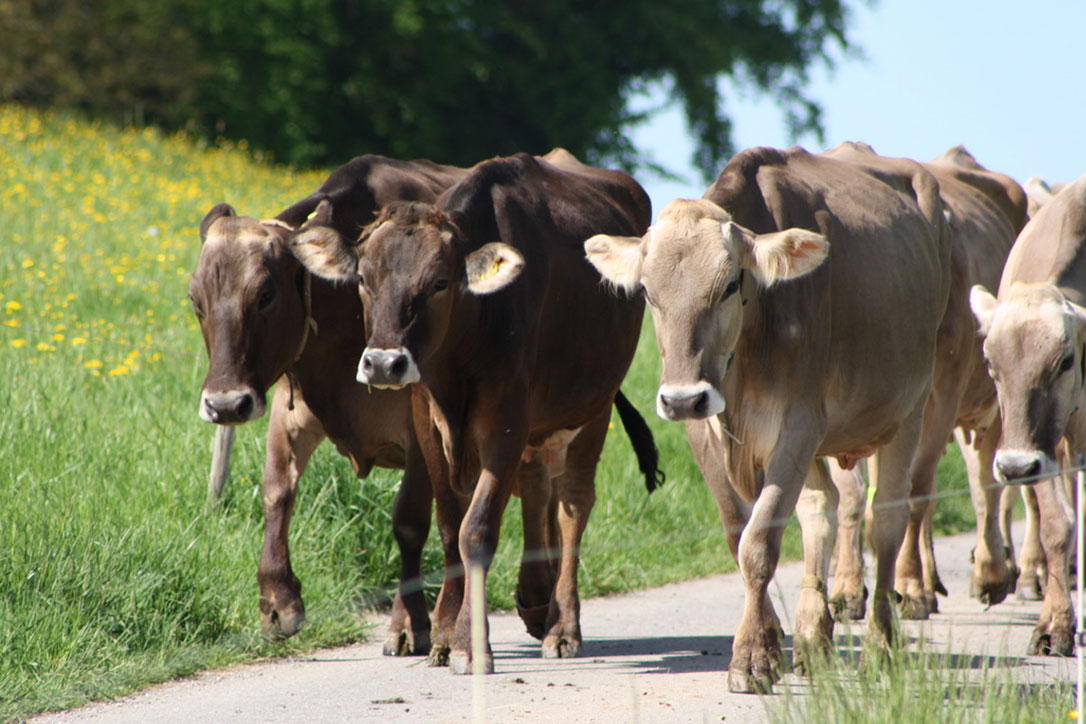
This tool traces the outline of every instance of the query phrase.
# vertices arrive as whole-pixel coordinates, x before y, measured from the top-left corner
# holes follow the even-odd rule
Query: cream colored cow
[[[890,639],[895,560],[907,522],[908,469],[919,437],[925,402],[930,391],[937,330],[949,296],[949,246],[937,181],[918,164],[902,161],[876,174],[851,161],[810,154],[799,148],[783,151],[759,147],[736,155],[701,200],[671,202],[643,238],[596,236],[585,243],[590,262],[623,293],[644,294],[650,305],[664,366],[656,404],[664,419],[685,421],[689,441],[717,504],[747,585],[743,618],[735,637],[728,681],[733,692],[769,690],[781,670],[781,632],[766,589],[778,563],[782,530],[795,509],[803,528],[806,574],[796,612],[795,647],[800,665],[810,647],[830,647],[833,627],[825,587],[834,538],[838,494],[820,457],[833,455],[847,468],[875,453],[876,503],[878,507],[871,536],[876,550],[877,576],[870,630],[879,642]]]
[[[1062,459],[1076,460],[1086,452],[1086,388],[1086,244],[1086,174],[1047,202],[1019,235],[1002,275],[997,298],[982,287],[974,287],[970,302],[984,336],[984,353],[997,390],[1004,431],[994,462],[994,475],[1008,484],[1034,484],[1040,506],[1041,542],[1045,552],[1047,575],[1041,616],[1031,641],[1029,653],[1067,655],[1073,651],[1073,627],[1071,603],[1067,585],[1068,550],[1073,534],[1073,516],[1065,487],[1058,475]]]

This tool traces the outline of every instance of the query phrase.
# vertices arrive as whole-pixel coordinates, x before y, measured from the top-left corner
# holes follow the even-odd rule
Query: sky
[[[987,168],[1010,175],[1021,183],[1036,174],[1050,183],[1074,180],[1086,172],[1086,0],[883,0],[872,6],[856,0],[846,0],[851,12],[847,36],[862,50],[863,58],[847,57],[834,48],[835,68],[814,67],[807,94],[823,107],[824,144],[813,136],[789,138],[781,111],[766,97],[726,98],[726,107],[734,122],[733,139],[736,150],[754,146],[789,147],[797,143],[815,153],[848,140],[868,142],[879,154],[929,160],[956,144],[962,144]],[[693,145],[680,108],[672,106],[630,134],[636,145],[648,156],[684,178],[683,183],[666,182],[643,172],[637,177],[652,198],[654,215],[674,198],[699,198],[708,186],[689,163]]]

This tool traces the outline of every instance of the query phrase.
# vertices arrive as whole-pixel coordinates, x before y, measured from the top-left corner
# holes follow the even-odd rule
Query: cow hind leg
[[[529,462],[522,463],[518,475],[518,487],[521,496],[524,545],[515,596],[517,611],[529,634],[535,638],[542,640],[545,634],[554,584],[552,562],[551,537],[548,533],[552,493],[552,484],[548,470],[541,460],[541,455],[537,452]]]
[[[831,460],[829,464],[830,474],[839,494],[838,515],[838,529],[833,587],[829,602],[835,621],[861,620],[865,617],[868,592],[863,579],[863,567],[861,526],[866,503],[865,492],[867,486],[861,471],[867,465],[862,461],[854,470],[844,470]]]
[[[584,647],[580,624],[580,605],[578,583],[579,554],[582,537],[595,501],[595,472],[610,422],[610,405],[598,418],[584,426],[569,444],[566,452],[564,470],[557,479],[557,521],[561,552],[557,577],[548,618],[547,633],[543,639],[541,652],[544,658],[570,658],[580,656]]]
[[[837,523],[838,494],[823,460],[819,459],[813,462],[797,504],[796,510],[801,526],[804,550],[805,571],[797,607],[793,640],[794,646],[794,667],[798,672],[809,671],[811,657],[830,651],[832,647],[833,619],[829,609],[825,583],[828,576],[829,562],[833,549]]]

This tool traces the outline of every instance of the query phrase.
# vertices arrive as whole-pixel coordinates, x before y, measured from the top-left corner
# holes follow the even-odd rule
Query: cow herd
[[[684,422],[692,450],[715,500],[747,588],[727,679],[733,692],[769,691],[783,670],[782,628],[767,591],[779,558],[784,525],[795,511],[802,529],[805,569],[794,625],[795,665],[802,670],[812,652],[831,649],[834,620],[867,618],[872,641],[890,643],[894,606],[904,618],[925,618],[937,609],[938,576],[930,542],[936,467],[949,439],[955,436],[965,458],[978,524],[971,591],[986,606],[1000,602],[1018,586],[1045,599],[1029,653],[1068,655],[1074,630],[1067,578],[1073,519],[1062,475],[1086,448],[1086,248],[1086,176],[1058,192],[1030,193],[957,148],[927,163],[879,156],[866,144],[848,143],[823,153],[755,148],[735,156],[700,200],[675,200],[651,223],[649,198],[627,174],[586,166],[564,150],[491,159],[467,169],[363,155],[336,170],[314,193],[266,221],[238,215],[225,203],[212,208],[199,227],[203,247],[189,289],[211,362],[200,397],[200,417],[218,424],[241,424],[265,414],[265,392],[274,385],[263,486],[265,538],[258,574],[263,627],[269,636],[291,636],[305,621],[300,582],[290,567],[288,531],[299,479],[316,447],[328,437],[363,477],[375,466],[404,469],[391,517],[403,567],[384,650],[389,655],[419,654],[458,673],[494,669],[489,647],[472,647],[486,614],[473,613],[465,570],[489,567],[510,495],[522,500],[524,545],[516,592],[517,610],[546,657],[577,657],[582,648],[577,578],[580,541],[595,501],[594,474],[615,404],[651,490],[662,478],[645,422],[619,391],[637,344],[647,301],[664,366],[655,404],[661,418]],[[444,579],[432,614],[418,584],[433,507],[445,557]],[[1009,484],[1027,484],[1027,538],[1017,565],[1009,537]],[[876,569],[869,617],[864,583],[860,524],[864,513]]]

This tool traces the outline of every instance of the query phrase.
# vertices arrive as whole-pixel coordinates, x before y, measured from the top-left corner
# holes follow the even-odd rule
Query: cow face
[[[288,230],[275,224],[237,215],[231,207],[222,203],[211,210],[201,224],[202,247],[198,265],[190,281],[189,293],[208,353],[209,369],[202,388],[199,412],[201,419],[218,424],[240,424],[264,415],[266,391],[290,365],[298,355],[305,325],[304,270],[292,257],[287,246]]]
[[[357,282],[365,310],[367,345],[359,362],[357,381],[374,387],[398,389],[421,379],[420,365],[431,357],[442,344],[457,302],[465,295],[484,295],[500,290],[517,278],[523,266],[523,257],[512,247],[495,241],[467,254],[463,251],[465,244],[458,229],[446,216],[425,203],[401,202],[386,206],[377,220],[364,229],[356,245],[347,241],[330,226],[307,224],[295,235],[292,243],[295,255],[314,273],[329,279]]]
[[[1003,427],[1003,437],[993,463],[994,475],[1003,483],[1033,483],[1056,474],[1059,468],[1055,449],[1067,431],[1069,420],[1083,402],[1083,378],[1086,371],[1086,311],[1070,302],[1051,284],[1028,284],[1017,282],[1011,286],[1004,300],[999,301],[978,284],[970,294],[970,303],[985,339],[983,349],[990,373],[996,385]]]
[[[744,271],[750,271],[751,283],[768,287],[782,280],[798,277],[816,268],[825,259],[829,245],[821,235],[798,229],[759,235],[732,222],[730,214],[709,200],[676,201],[667,206],[643,239],[596,235],[585,243],[588,259],[608,281],[630,293],[643,293],[650,305],[664,368],[657,397],[657,414],[669,420],[706,418],[724,411],[723,378],[734,355],[743,324]]]

